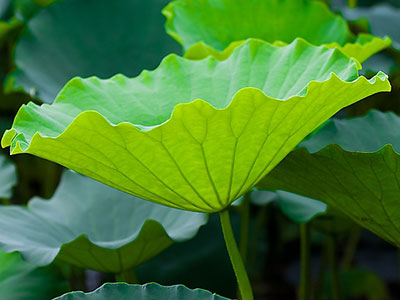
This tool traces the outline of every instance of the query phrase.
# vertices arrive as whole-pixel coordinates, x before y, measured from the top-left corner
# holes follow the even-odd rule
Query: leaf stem
[[[357,6],[357,2],[359,1],[355,0],[348,0],[348,6],[351,8],[355,8]]]
[[[241,215],[240,232],[240,236],[239,249],[244,265],[246,265],[247,259],[247,255],[249,236],[250,213],[250,192],[249,192],[244,195],[244,197],[243,202],[241,206]]]
[[[139,284],[139,281],[133,269],[129,269],[117,274],[115,274],[115,278],[117,282],[125,282],[131,284]]]
[[[219,212],[221,225],[227,249],[230,258],[236,277],[241,295],[241,300],[252,300],[254,299],[249,279],[239,251],[234,237],[230,220],[228,208],[224,210]]]
[[[300,286],[299,289],[299,300],[307,300],[311,299],[311,229],[309,223],[301,223],[300,228],[301,264]]]
[[[335,300],[340,300],[340,290],[339,277],[338,266],[338,262],[336,254],[336,244],[335,237],[331,235],[328,236],[328,241],[327,248],[329,259],[331,266],[331,279],[332,299]]]
[[[342,267],[345,268],[349,268],[351,265],[354,258],[355,253],[356,253],[362,230],[358,229],[350,233],[343,258],[341,262]]]

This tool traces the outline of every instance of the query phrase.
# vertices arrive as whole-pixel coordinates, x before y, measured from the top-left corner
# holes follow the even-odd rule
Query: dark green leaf
[[[24,261],[18,253],[7,253],[0,251],[0,300],[27,300],[50,299],[69,290],[68,284],[62,277],[55,267],[43,267],[39,268]]]
[[[120,73],[130,76],[134,76],[144,69],[152,69],[156,67],[164,56],[171,52],[177,52],[181,48],[164,31],[164,19],[160,11],[168,0],[147,0],[143,1],[133,0],[65,0],[53,4],[41,10],[28,21],[27,28],[16,45],[15,54],[15,62],[18,69],[9,77],[9,86],[16,88],[21,88],[46,102],[52,102],[65,83],[73,77],[78,76],[86,77],[94,75],[104,78]]]
[[[400,180],[400,156],[397,152],[400,148],[400,131],[395,129],[400,127],[400,118],[394,114],[373,111],[366,116],[347,120],[332,120],[322,129],[311,138],[302,144],[306,147],[294,151],[260,183],[260,187],[274,190],[278,189],[288,191],[324,201],[331,207],[343,212],[355,221],[395,245],[400,246],[400,222],[399,218]]]
[[[190,289],[182,285],[168,286],[162,286],[155,283],[151,283],[143,285],[130,285],[123,283],[108,283],[90,293],[76,292],[69,293],[54,299],[55,300],[102,300],[106,299],[119,300],[192,300],[228,300],[227,298],[219,296],[208,291],[200,289]]]

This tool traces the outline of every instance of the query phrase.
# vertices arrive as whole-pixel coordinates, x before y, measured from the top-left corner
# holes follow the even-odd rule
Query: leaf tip
[[[4,148],[5,148],[11,145],[12,142],[16,135],[16,130],[12,128],[5,131],[1,140],[1,147]]]

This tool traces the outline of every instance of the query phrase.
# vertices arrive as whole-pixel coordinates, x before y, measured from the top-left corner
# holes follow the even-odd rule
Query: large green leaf
[[[69,290],[68,284],[63,278],[56,268],[50,266],[39,268],[31,264],[24,261],[19,253],[7,253],[0,251],[0,300],[27,300],[50,299]]]
[[[10,206],[0,207],[0,227],[2,231],[0,238],[0,248],[8,252],[19,251],[27,261],[37,265],[46,265],[50,263],[56,258],[80,267],[102,271],[118,273],[136,266],[157,254],[169,246],[175,241],[179,242],[192,238],[197,232],[200,226],[207,222],[207,216],[203,214],[181,211],[138,199],[83,176],[68,171],[64,175],[60,185],[51,200],[46,200],[35,198],[29,202],[28,208],[17,206]]]
[[[227,207],[236,199],[250,189],[276,165],[307,135],[340,109],[376,92],[390,90],[390,84],[382,72],[370,80],[358,76],[356,63],[337,50],[313,46],[300,39],[285,47],[277,47],[259,40],[250,40],[237,48],[227,60],[219,61],[212,57],[198,61],[188,60],[175,55],[168,56],[154,72],[144,72],[133,80],[120,75],[107,80],[76,78],[69,82],[59,95],[54,104],[38,106],[32,103],[22,107],[16,117],[12,129],[4,133],[2,147],[11,146],[11,154],[30,153],[53,161],[129,193],[159,203],[182,209],[206,212],[217,212]]]
[[[222,297],[205,290],[199,289],[190,289],[182,285],[166,286],[162,286],[155,283],[151,283],[143,285],[131,285],[123,283],[107,283],[94,291],[89,293],[77,292],[70,292],[53,300],[101,300],[105,299],[122,300],[186,300],[228,300],[228,298]]]
[[[12,194],[12,190],[13,186],[15,186],[17,182],[17,176],[16,169],[15,165],[8,160],[3,154],[0,154],[0,199],[4,198],[6,199],[10,198]]]
[[[314,136],[303,143],[303,147],[293,152],[260,183],[260,187],[271,189],[281,189],[322,200],[332,207],[338,209],[363,226],[396,245],[400,247],[400,234],[399,207],[400,187],[399,183],[400,173],[400,157],[398,153],[400,149],[400,132],[395,129],[400,127],[400,118],[392,113],[383,113],[376,111],[371,111],[367,116],[348,120],[332,120],[320,131]]]
[[[148,0],[144,1],[134,0],[65,0],[53,4],[41,10],[28,21],[27,28],[18,41],[15,51],[15,62],[17,69],[9,78],[9,88],[21,88],[46,102],[52,102],[59,91],[68,80],[75,76],[81,76],[85,77],[94,75],[104,78],[120,73],[130,76],[136,76],[143,68],[150,69],[155,68],[164,56],[169,53],[179,51],[179,45],[165,33],[161,10],[168,0]],[[36,2],[49,2],[41,0]]]
[[[250,0],[246,1],[238,0],[215,0],[211,1],[199,0],[177,0],[170,3],[163,11],[167,19],[166,27],[169,34],[182,44],[188,57],[195,59],[199,59],[211,54],[221,59],[225,58],[240,41],[249,38],[258,38],[270,42],[281,41],[288,44],[299,36],[316,45],[326,44],[331,47],[338,47],[348,56],[357,58],[361,63],[369,57],[390,45],[390,39],[381,39],[368,35],[363,34],[356,38],[351,33],[345,20],[329,11],[325,4],[317,1],[301,0]]]

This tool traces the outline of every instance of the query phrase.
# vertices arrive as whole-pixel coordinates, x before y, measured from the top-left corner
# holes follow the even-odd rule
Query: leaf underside
[[[307,135],[340,109],[376,92],[390,90],[390,84],[382,72],[370,80],[358,76],[356,63],[337,50],[312,46],[300,39],[285,47],[276,47],[258,40],[250,40],[237,48],[227,60],[219,61],[212,57],[198,61],[187,60],[173,55],[167,57],[156,71],[142,73],[138,78],[128,79],[120,75],[106,81],[93,78],[72,80],[62,91],[53,105],[38,106],[32,103],[22,107],[16,117],[12,129],[3,135],[2,146],[11,146],[11,154],[29,153],[51,160],[124,191],[158,203],[187,210],[206,212],[219,212],[252,187],[276,165]]]
[[[398,128],[400,124],[400,118],[392,113],[384,113],[373,111],[366,116],[348,120],[335,120],[331,121],[313,137],[303,143],[303,147],[294,151],[277,167],[265,178],[260,182],[259,187],[271,189],[281,189],[324,201],[330,206],[341,211],[358,223],[393,244],[400,246],[400,222],[399,218],[400,178],[400,157],[398,153],[400,146],[400,134],[392,128]]]
[[[249,38],[258,38],[272,43],[278,41],[285,43],[290,43],[298,37],[303,38],[315,45],[326,45],[330,47],[337,47],[347,55],[356,58],[361,63],[374,54],[389,46],[391,42],[389,38],[382,39],[366,34],[362,34],[355,39],[351,33],[345,20],[339,16],[333,14],[326,5],[317,1],[301,0],[285,0],[281,1],[267,0],[251,0],[247,1],[235,0],[218,0],[212,1],[190,0],[177,0],[170,3],[162,12],[167,18],[166,27],[169,34],[182,44],[186,52],[185,56],[194,59],[201,59],[209,55],[222,59],[226,58],[239,41]]]
[[[182,211],[151,203],[119,191],[83,176],[68,171],[63,175],[61,183],[54,196],[49,200],[34,198],[29,203],[28,208],[17,206],[6,206],[0,207],[0,226],[3,230],[0,239],[0,247],[7,252],[19,251],[29,263],[41,266],[49,264],[55,259],[70,263],[81,268],[86,268],[106,272],[118,273],[136,266],[151,258],[175,242],[185,241],[193,237],[201,226],[207,222],[207,216],[203,214]]]

